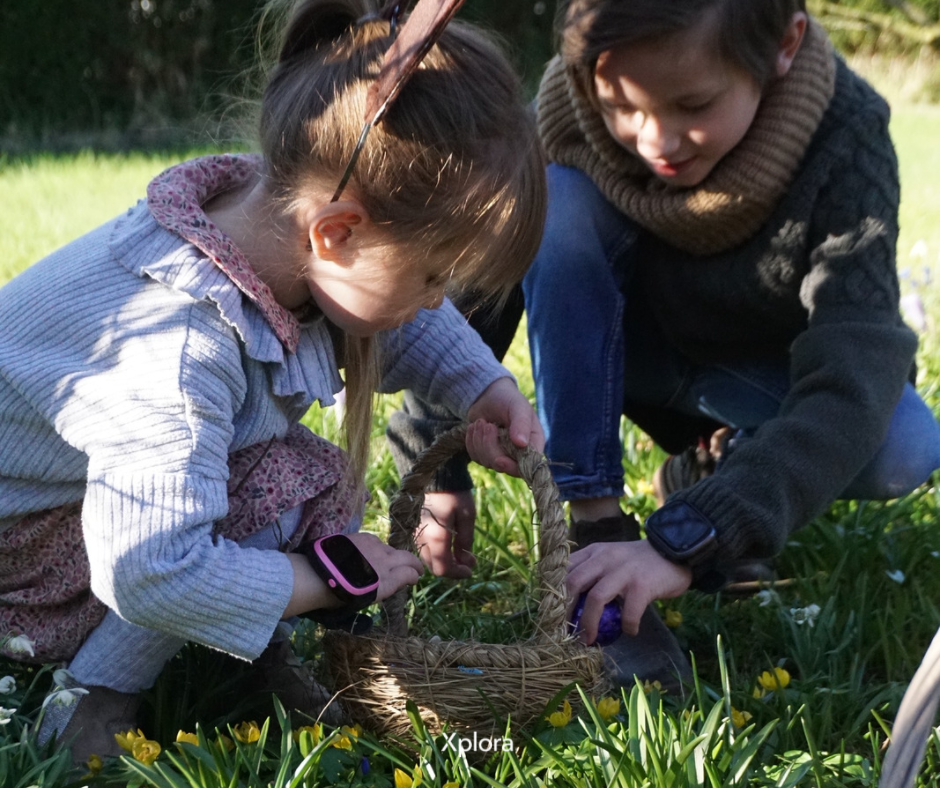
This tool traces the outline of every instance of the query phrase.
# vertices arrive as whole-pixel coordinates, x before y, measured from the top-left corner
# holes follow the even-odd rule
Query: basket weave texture
[[[565,517],[545,457],[534,450],[516,448],[504,437],[504,448],[519,464],[522,475],[533,494],[539,522],[538,601],[535,634],[528,639],[508,644],[431,640],[409,635],[405,612],[409,591],[406,587],[385,601],[383,626],[363,637],[332,630],[323,640],[334,690],[338,692],[352,719],[379,733],[403,735],[412,728],[406,713],[406,701],[414,701],[427,728],[438,733],[445,724],[456,730],[503,733],[507,716],[515,727],[528,725],[544,712],[546,704],[566,687],[577,681],[589,696],[598,697],[609,689],[600,649],[584,646],[571,636],[567,618],[566,571],[569,555]],[[440,464],[465,448],[466,426],[458,427],[443,435],[419,457],[390,505],[390,546],[415,550],[414,532],[420,522],[425,490]]]

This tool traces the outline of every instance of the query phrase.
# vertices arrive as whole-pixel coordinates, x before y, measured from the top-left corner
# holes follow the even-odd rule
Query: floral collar
[[[236,245],[212,223],[202,207],[212,197],[237,187],[256,177],[262,164],[259,156],[226,154],[201,157],[169,168],[152,180],[147,189],[147,204],[152,215],[161,226],[187,240],[207,255],[260,311],[281,342],[290,353],[296,353],[300,337],[300,324],[290,311],[277,303],[270,289],[258,276]]]

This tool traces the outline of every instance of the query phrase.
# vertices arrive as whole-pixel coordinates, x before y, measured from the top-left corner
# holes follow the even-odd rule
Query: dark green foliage
[[[5,0],[0,6],[0,135],[14,139],[42,134],[54,138],[74,131],[98,132],[117,129],[130,136],[127,142],[148,142],[154,131],[218,111],[218,92],[230,77],[243,69],[253,56],[252,18],[259,4],[256,0],[120,0],[78,4],[64,0]]]
[[[82,146],[110,131],[120,146],[193,142],[193,130],[207,118],[221,116],[233,95],[243,97],[246,91],[241,76],[250,72],[255,60],[257,21],[265,0],[110,0],[78,4],[65,0],[5,0],[0,6],[0,139],[4,147],[31,143],[46,148]],[[503,36],[532,92],[550,52],[554,1],[469,0],[461,13]]]
[[[156,143],[191,144],[204,130],[207,118],[220,118],[233,95],[244,96],[246,91],[241,78],[254,64],[257,21],[265,0],[106,0],[78,4],[65,0],[5,0],[0,5],[0,146],[57,148],[87,146],[90,139],[98,146],[125,147]],[[481,24],[500,35],[511,52],[530,95],[534,95],[542,70],[553,50],[553,23],[560,0],[467,0],[460,16]],[[810,0],[810,10],[819,11],[824,3],[921,26],[935,26],[940,18],[940,0],[843,0],[835,4]],[[836,17],[833,33],[840,47],[847,49],[892,45],[880,26]]]

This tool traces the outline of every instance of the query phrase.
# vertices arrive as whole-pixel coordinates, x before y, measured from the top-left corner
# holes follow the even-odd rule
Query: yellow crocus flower
[[[131,753],[133,749],[133,743],[137,740],[146,738],[140,728],[137,731],[129,730],[124,733],[119,733],[114,735],[115,740],[121,748]]]
[[[244,721],[234,726],[232,730],[235,737],[238,741],[244,744],[248,744],[256,742],[260,739],[261,733],[257,721]]]
[[[144,738],[136,738],[133,743],[131,753],[136,760],[148,766],[152,765],[161,752],[161,747],[158,742]]]
[[[87,760],[86,764],[91,775],[97,775],[103,769],[103,760],[98,754],[91,754]]]
[[[395,768],[394,773],[394,782],[395,788],[417,788],[422,784],[423,776],[420,766],[416,766],[411,775],[399,768]]]
[[[733,707],[731,708],[731,720],[735,727],[739,728],[743,728],[752,717],[750,713],[746,711],[740,711]]]
[[[179,730],[175,738],[175,742],[186,742],[198,746],[199,744],[198,736],[194,733],[184,732],[183,730]]]
[[[322,727],[319,723],[312,726],[302,726],[292,732],[292,737],[295,741],[299,741],[302,734],[307,733],[311,736],[313,744],[317,745],[320,741],[322,737]]]
[[[572,715],[572,709],[570,703],[565,699],[562,709],[554,712],[548,717],[548,721],[553,727],[560,728],[565,726],[570,722]]]
[[[670,609],[666,611],[664,619],[666,626],[672,628],[676,628],[683,623],[683,616],[681,612],[673,609]]]
[[[776,667],[771,671],[763,671],[757,679],[760,686],[767,691],[775,691],[784,689],[790,682],[790,674],[784,669],[780,667]]]
[[[619,699],[612,697],[605,697],[596,703],[596,708],[599,715],[605,722],[613,718],[620,710],[621,703]]]
[[[460,784],[454,781],[449,781],[442,786],[442,788],[461,788]]]
[[[645,694],[649,694],[655,689],[661,694],[665,693],[659,680],[655,680],[651,682],[647,679],[643,684],[643,690]]]

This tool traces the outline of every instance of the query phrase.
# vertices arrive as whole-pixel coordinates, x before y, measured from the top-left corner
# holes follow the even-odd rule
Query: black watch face
[[[344,535],[338,534],[318,540],[315,545],[318,556],[331,574],[345,591],[355,596],[359,596],[374,590],[378,587],[379,578],[374,569],[350,539]]]

